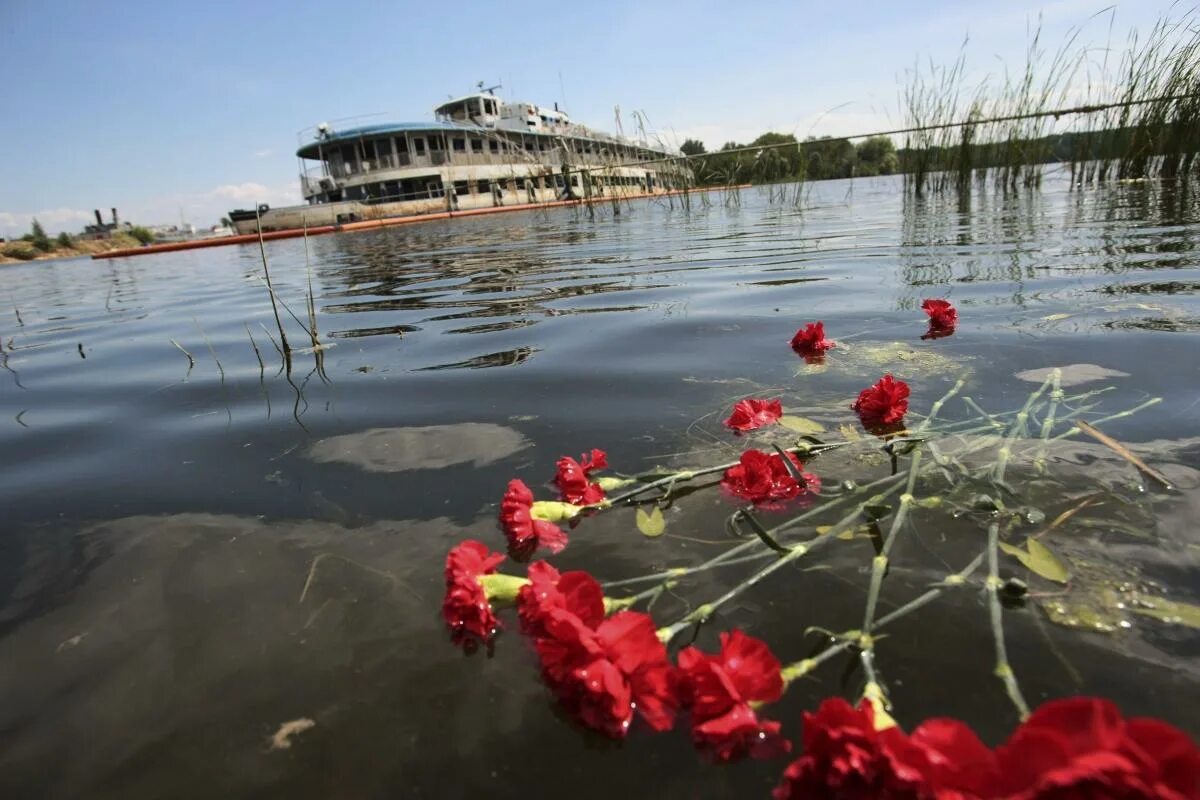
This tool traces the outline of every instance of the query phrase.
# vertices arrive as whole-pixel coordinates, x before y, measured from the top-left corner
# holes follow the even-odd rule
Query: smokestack
[[[98,228],[99,227],[103,227],[103,221],[101,213],[98,209],[94,209],[94,213]]]
[[[115,207],[111,209],[112,217],[112,223],[114,228],[118,226],[118,217],[117,210]]]

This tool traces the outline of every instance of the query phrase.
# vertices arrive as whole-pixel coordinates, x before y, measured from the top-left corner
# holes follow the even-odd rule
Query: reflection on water
[[[371,472],[395,472],[418,469],[440,469],[451,465],[470,462],[476,467],[487,465],[512,455],[528,446],[527,440],[516,430],[500,425],[467,422],[458,424],[399,428],[379,428],[317,440],[308,451],[309,458],[320,463],[338,462],[351,464]]]
[[[604,446],[616,470],[633,473],[664,464],[721,463],[740,447],[718,425],[731,402],[748,394],[783,395],[787,409],[836,430],[863,382],[888,369],[913,383],[913,409],[925,409],[965,372],[972,398],[991,410],[1016,408],[1049,367],[1084,366],[1108,409],[1164,398],[1154,409],[1104,426],[1180,485],[1177,494],[1145,491],[1132,467],[1105,447],[1077,442],[1053,450],[1051,477],[1015,465],[1008,482],[1051,519],[1077,504],[1082,485],[1101,483],[1113,502],[1078,514],[1065,552],[1141,588],[1197,603],[1196,515],[1200,510],[1196,343],[1200,313],[1200,211],[1196,197],[1146,182],[1078,192],[1052,182],[1040,193],[907,200],[893,179],[814,184],[808,210],[774,206],[752,189],[739,206],[635,204],[618,216],[558,210],[315,238],[310,243],[320,333],[340,341],[324,354],[325,382],[310,355],[296,353],[292,372],[281,371],[257,248],[221,248],[114,261],[61,261],[0,267],[0,497],[6,518],[0,550],[0,794],[31,797],[292,796],[530,796],[570,781],[576,796],[645,795],[766,796],[779,764],[701,770],[685,737],[633,738],[622,747],[588,738],[557,717],[519,636],[505,635],[493,655],[465,658],[448,644],[437,617],[445,550],[466,535],[498,545],[495,508],[510,477],[543,487],[558,456]],[[1196,632],[1139,617],[1110,636],[1052,627],[1033,609],[1011,614],[1012,657],[1032,701],[1085,689],[1117,697],[1128,714],[1150,713],[1195,730]],[[992,742],[1009,728],[1008,708],[990,685],[990,631],[980,623],[978,597],[965,595],[938,616],[900,623],[885,641],[889,687],[905,725],[938,713],[970,718]],[[798,658],[812,643],[797,634],[813,623],[847,630],[860,624],[869,541],[850,541],[822,570],[796,570],[725,609],[720,625],[742,624]],[[615,578],[706,558],[730,506],[709,488],[667,509],[668,534],[651,541],[637,534],[630,510],[588,520],[560,563]],[[898,553],[885,601],[898,603],[945,573],[946,548],[975,529],[968,520],[945,519]],[[307,283],[303,242],[271,242],[272,276],[289,307],[302,310]],[[841,345],[819,366],[798,361],[786,345],[799,323],[816,318]],[[948,296],[961,311],[954,336],[923,342],[922,298]],[[800,711],[842,687],[834,674],[790,691],[779,717],[794,736]],[[886,458],[823,462],[826,473],[865,481],[890,469]],[[284,751],[269,743],[284,722],[312,719]]]

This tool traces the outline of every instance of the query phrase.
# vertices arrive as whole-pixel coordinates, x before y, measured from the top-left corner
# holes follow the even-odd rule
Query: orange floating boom
[[[613,197],[594,197],[589,199],[561,200],[494,207],[386,218],[312,227],[263,232],[262,237],[265,241],[302,237],[336,233],[368,230],[399,225],[507,212],[516,212],[596,203],[611,202]],[[260,235],[254,233],[212,238],[155,244],[134,248],[127,248],[92,254],[93,259],[117,258],[222,246],[257,243]],[[733,186],[717,186],[700,189],[674,190],[658,193],[646,193],[622,196],[619,200],[647,199],[655,197],[722,190],[748,188],[750,184]]]

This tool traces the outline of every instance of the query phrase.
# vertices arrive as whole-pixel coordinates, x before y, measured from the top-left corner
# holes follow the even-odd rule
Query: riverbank
[[[116,233],[110,239],[94,240],[73,240],[70,246],[61,246],[56,243],[54,249],[48,252],[39,251],[30,243],[19,239],[7,242],[0,246],[0,264],[8,264],[39,260],[61,259],[92,256],[112,251],[140,247],[141,243],[134,237],[126,233]]]

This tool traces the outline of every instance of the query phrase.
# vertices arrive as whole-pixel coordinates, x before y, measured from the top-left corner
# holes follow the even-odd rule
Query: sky
[[[1076,27],[1098,60],[1109,42],[1121,45],[1131,27],[1146,32],[1172,5],[1158,0],[1113,3],[1106,0],[1010,0],[806,2],[669,2],[610,0],[602,2],[378,2],[342,3],[266,0],[247,2],[0,0],[0,212],[0,237],[24,233],[35,215],[50,233],[80,230],[95,208],[118,208],[122,217],[139,224],[213,224],[231,208],[300,203],[296,154],[301,128],[378,113],[364,122],[429,120],[437,103],[473,90],[477,81],[502,85],[500,96],[548,105],[556,101],[577,121],[612,132],[617,105],[627,133],[634,131],[633,111],[643,112],[652,130],[675,145],[692,136],[714,149],[727,141],[746,142],[769,130],[806,135],[851,135],[898,125],[898,94],[906,72],[918,64],[950,64],[965,46],[969,75],[978,81],[1022,64],[1031,26],[1042,25],[1042,41],[1055,48]]]

